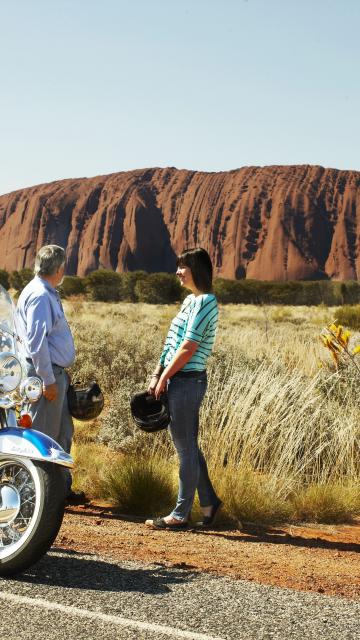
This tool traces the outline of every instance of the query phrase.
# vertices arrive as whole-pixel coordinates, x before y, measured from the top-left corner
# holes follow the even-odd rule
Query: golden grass
[[[157,516],[171,511],[176,499],[176,484],[174,476],[174,466],[167,461],[156,456],[147,456],[123,455],[110,465],[109,469],[105,472],[102,487],[104,497],[111,500],[124,513],[146,516]]]
[[[222,308],[215,353],[209,360],[209,389],[201,409],[201,443],[210,467],[214,483],[225,502],[225,513],[235,519],[265,522],[299,519],[325,521],[348,519],[359,512],[358,485],[360,478],[360,417],[356,397],[357,379],[348,384],[339,373],[331,373],[326,364],[327,355],[319,339],[321,327],[332,322],[334,310],[326,307],[257,307],[250,305],[228,305]],[[152,515],[170,508],[166,495],[173,496],[174,451],[164,433],[140,438],[131,423],[128,406],[131,393],[146,387],[147,377],[157,360],[170,321],[178,307],[125,303],[109,304],[81,301],[66,301],[67,312],[76,334],[78,357],[73,374],[80,378],[96,377],[106,392],[106,410],[98,423],[76,430],[77,484],[94,495],[111,497],[125,510]],[[151,507],[148,498],[153,492],[164,497]],[[108,446],[96,444],[97,431]],[[144,465],[141,454],[145,454],[146,469],[141,476]]]
[[[78,490],[83,490],[90,498],[104,498],[104,491],[103,487],[105,475],[110,465],[115,464],[119,454],[114,453],[110,448],[94,443],[87,443],[74,441],[71,453],[74,457],[75,467],[73,475],[73,489]]]
[[[314,485],[300,489],[299,493],[294,495],[292,500],[293,506],[293,520],[327,523],[351,522],[354,516],[360,514],[360,488],[354,483],[330,483]]]

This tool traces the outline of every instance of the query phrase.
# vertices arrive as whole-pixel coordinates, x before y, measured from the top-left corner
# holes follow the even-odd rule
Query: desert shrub
[[[304,304],[304,298],[303,294],[304,290],[303,283],[299,282],[289,281],[287,282],[277,282],[263,283],[263,287],[259,287],[259,298],[264,302],[269,301],[270,304],[284,305],[295,304],[293,305]]]
[[[293,507],[293,520],[306,521],[324,523],[336,523],[353,521],[354,516],[360,513],[360,490],[357,484],[352,484],[330,483],[328,484],[315,484],[304,488],[300,488],[294,495],[292,499]]]
[[[304,320],[300,327],[287,322],[280,326],[272,320],[273,313],[285,311],[282,307],[267,308],[267,322],[263,319],[265,307],[236,305],[222,308],[215,351],[208,362],[209,387],[201,411],[201,445],[207,458],[215,487],[224,502],[227,516],[247,521],[268,523],[285,520],[344,520],[358,513],[357,499],[351,497],[350,487],[358,483],[360,476],[360,424],[357,398],[358,378],[355,368],[344,379],[342,370],[330,371],[325,367],[319,368],[320,352],[324,350],[319,339],[319,328],[314,321],[317,309],[293,308],[291,314]],[[93,477],[93,455],[104,450],[118,461],[128,458],[155,460],[160,467],[169,462],[175,475],[177,466],[171,441],[166,432],[150,435],[135,432],[131,422],[128,403],[132,392],[145,388],[147,376],[157,361],[170,320],[176,311],[175,307],[122,303],[106,304],[65,301],[75,333],[78,355],[74,370],[84,381],[95,376],[105,389],[106,407],[98,422],[98,435],[91,426],[91,436],[96,438],[96,449],[88,449],[89,454],[82,457],[81,467],[86,483]],[[109,495],[108,473],[113,461],[99,453],[102,462],[97,471],[102,481],[95,488],[104,498]],[[324,492],[322,486],[348,486],[348,498],[340,491]],[[75,443],[78,448],[90,445],[82,432]],[[320,317],[331,320],[333,313],[326,308],[320,310]],[[313,487],[320,488],[315,501]],[[158,512],[166,513],[165,503]],[[128,502],[128,512],[135,512]]]
[[[351,328],[359,330],[360,328],[360,305],[345,305],[338,308],[335,313],[335,319],[336,323],[347,326]]]
[[[301,305],[317,305],[321,304],[334,305],[341,303],[340,283],[324,280],[318,281],[298,281],[276,282],[261,282],[254,285],[258,293],[258,300],[266,304]]]
[[[345,281],[347,282],[337,283],[340,288],[341,299],[340,303],[345,305],[350,304],[360,304],[360,283],[356,281]]]
[[[345,417],[342,407],[350,401],[350,391],[344,394],[340,405],[332,392],[334,377],[320,370],[313,378],[308,378],[298,371],[285,369],[276,358],[272,363],[266,361],[249,366],[245,361],[239,367],[235,361],[226,374],[211,365],[209,372],[209,388],[211,392],[205,398],[201,411],[201,425],[205,430],[204,449],[213,467],[221,477],[224,464],[235,469],[250,469],[278,478],[288,478],[291,486],[294,477],[301,478],[304,483],[319,481],[329,481],[350,475],[354,477],[360,477],[360,457],[355,453],[360,429],[355,420],[356,409]],[[321,388],[320,381],[324,374],[327,378],[327,385]]]
[[[300,325],[306,322],[304,318],[293,314],[289,306],[284,306],[278,305],[280,306],[276,306],[270,315],[271,321],[275,323],[282,323],[289,322],[295,325]],[[263,308],[263,309],[265,313],[265,308]]]
[[[94,420],[86,421],[80,421],[74,418],[74,436],[73,440],[75,443],[80,445],[86,443],[84,444],[94,443],[98,441],[99,422],[99,418],[95,418]]]
[[[330,306],[360,303],[360,283],[353,281],[342,282],[326,280],[310,281],[290,281],[280,282],[249,280],[233,280],[218,277],[214,281],[214,292],[221,304],[292,305],[317,305],[324,304]],[[92,300],[105,301],[115,301],[122,300],[132,302],[143,302],[153,304],[164,304],[178,301],[184,297],[184,292],[181,288],[175,275],[167,273],[155,273],[149,274],[144,271],[125,272],[120,274],[110,270],[100,269],[89,274],[85,280],[87,290]],[[83,293],[83,288],[80,282],[70,281],[66,284],[69,290],[65,295],[73,295],[77,293]],[[10,285],[20,290],[24,285],[18,283],[20,272],[15,272],[13,278],[18,286]],[[73,291],[72,288],[78,286],[80,290]]]
[[[139,281],[146,279],[147,275],[145,271],[138,270],[138,271],[129,272],[125,272],[121,274],[122,278],[122,299],[129,302],[137,302],[136,286]]]
[[[103,492],[106,497],[116,503],[123,512],[144,516],[148,515],[153,516],[159,515],[171,510],[176,500],[176,484],[174,480],[174,466],[163,459],[155,456],[146,456],[130,455],[123,457],[106,471],[103,483]]]
[[[180,300],[182,293],[182,288],[176,276],[171,274],[161,273],[153,273],[137,280],[135,287],[135,294],[139,302],[154,304],[170,304]]]
[[[85,279],[77,276],[65,276],[60,288],[58,289],[63,297],[69,297],[78,295],[85,294],[86,290],[86,284]]]
[[[7,291],[9,289],[10,285],[9,275],[7,271],[2,269],[0,269],[0,285],[4,287]]]
[[[94,498],[104,498],[104,488],[103,486],[104,476],[111,463],[119,456],[106,447],[94,443],[74,442],[71,451],[75,464],[73,476],[73,489],[83,490],[87,496]]]
[[[102,414],[99,421],[99,425],[98,441],[109,446],[112,449],[124,452],[133,452],[140,451],[144,448],[144,435],[140,430],[136,428],[132,420],[130,410],[130,401],[132,396],[138,389],[138,385],[132,380],[119,380],[119,387],[111,395],[108,408]]]
[[[225,469],[220,485],[217,484],[218,490],[224,501],[226,510],[230,517],[243,522],[250,522],[260,524],[278,523],[287,521],[291,518],[292,508],[288,500],[284,497],[282,482],[271,477],[253,471],[249,469],[244,469],[238,472],[234,469]]]
[[[139,390],[139,386],[127,381],[120,383],[120,388],[110,396],[109,407],[102,414],[99,421],[99,427],[97,439],[98,442],[108,445],[111,449],[125,453],[153,455],[154,451],[166,458],[171,457],[172,453],[171,442],[167,431],[163,430],[153,434],[148,434],[140,430],[134,423],[131,416],[130,407],[130,401],[133,393]]]
[[[303,293],[304,289],[304,283],[298,282],[272,282],[253,280],[243,280],[237,281],[231,280],[227,280],[219,278],[214,281],[214,292],[220,303],[227,304],[229,303],[242,304],[306,304]]]
[[[293,318],[291,311],[286,307],[279,306],[272,312],[271,316],[271,320],[276,323],[291,321]]]
[[[229,280],[221,278],[215,278],[213,285],[214,293],[220,303],[225,304],[233,303],[240,304],[240,303],[249,304],[254,302],[254,293],[251,281],[241,280]]]
[[[18,271],[14,271],[9,275],[9,279],[10,287],[14,289],[19,292],[31,281],[34,276],[34,274],[32,270],[28,268],[24,268]]]
[[[309,281],[292,281],[280,282],[249,280],[228,280],[220,278],[214,280],[214,292],[220,303],[227,304],[231,303],[238,304],[293,305],[317,305],[322,304],[333,306],[347,302],[358,302],[360,298],[360,284],[354,281],[343,283],[329,280]]]
[[[107,301],[117,301],[121,299],[122,295],[122,280],[119,273],[109,270],[100,269],[92,272],[85,278],[86,289],[92,300],[109,302]]]
[[[81,382],[96,379],[107,394],[115,392],[121,383],[142,387],[158,359],[161,349],[162,337],[159,331],[155,330],[150,340],[148,333],[132,332],[121,322],[114,323],[114,331],[104,330],[88,323],[76,322],[72,323],[77,355],[72,371],[73,378]],[[115,328],[118,327],[118,333]]]

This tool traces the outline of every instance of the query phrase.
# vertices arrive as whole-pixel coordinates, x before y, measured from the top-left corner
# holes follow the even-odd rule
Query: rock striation
[[[198,245],[207,249],[212,257],[216,275],[229,278],[247,278],[282,281],[286,280],[330,278],[343,280],[360,278],[360,172],[325,169],[319,166],[287,166],[248,167],[226,172],[209,173],[169,168],[156,168],[117,173],[99,177],[63,180],[20,190],[0,197],[0,267],[10,271],[33,265],[37,250],[44,244],[55,243],[67,247],[68,262],[67,273],[83,276],[92,270],[102,268],[124,271],[139,269],[150,271],[174,271],[177,254],[187,247]]]

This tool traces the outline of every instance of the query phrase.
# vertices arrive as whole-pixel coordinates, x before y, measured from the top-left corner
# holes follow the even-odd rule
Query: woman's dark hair
[[[212,285],[213,269],[210,257],[206,250],[202,248],[193,248],[185,251],[178,256],[176,262],[177,266],[185,266],[190,268],[194,282],[198,290],[205,293],[208,293],[212,291]]]

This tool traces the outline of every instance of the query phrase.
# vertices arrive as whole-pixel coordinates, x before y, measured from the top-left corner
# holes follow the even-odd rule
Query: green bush
[[[7,291],[8,290],[10,286],[9,275],[7,271],[2,269],[0,269],[0,285],[4,287]]]
[[[219,302],[223,304],[231,303],[240,304],[238,303],[249,304],[256,302],[252,288],[252,282],[244,280],[239,281],[233,280],[229,280],[221,278],[216,278],[213,285],[214,292]]]
[[[92,272],[85,278],[86,289],[92,300],[110,302],[119,301],[122,296],[122,281],[121,276],[119,273],[109,270],[100,269]]]
[[[153,273],[144,278],[138,279],[138,280],[135,286],[135,293],[138,301],[141,302],[153,304],[169,304],[174,303],[180,300],[182,292],[181,286],[176,276],[171,274],[163,273]]]
[[[122,299],[129,302],[137,302],[138,300],[136,290],[137,283],[147,278],[148,274],[144,271],[138,270],[140,271],[127,272],[121,273],[122,287]]]
[[[215,295],[221,304],[288,305],[318,305],[335,306],[347,304],[360,304],[360,283],[353,281],[344,282],[327,280],[311,281],[292,281],[280,282],[249,280],[231,280],[223,278],[215,278],[213,287]],[[64,297],[87,293],[92,300],[116,302],[120,300],[131,302],[141,302],[153,304],[169,304],[181,301],[188,292],[181,287],[175,274],[163,273],[148,273],[141,271],[118,273],[110,270],[100,269],[91,273],[84,279],[73,276],[65,277],[62,289]],[[10,285],[19,292],[32,277],[32,273],[28,268],[10,273]]]
[[[336,310],[335,316],[335,320],[336,324],[340,324],[353,329],[360,330],[360,305],[344,305]]]
[[[324,304],[328,306],[335,306],[335,305],[360,303],[360,283],[354,281],[342,282],[326,280],[316,281],[293,281],[279,282],[248,280],[228,280],[218,277],[214,282],[214,292],[220,303],[249,304],[312,305]]]
[[[356,281],[349,281],[348,282],[336,283],[340,286],[341,298],[342,296],[341,304],[360,304],[360,283]]]
[[[299,283],[302,285],[303,293],[303,300],[300,304],[309,305],[315,305],[324,304],[328,306],[334,306],[342,303],[341,283],[337,281],[324,280],[314,282],[308,281]]]
[[[65,276],[62,284],[60,290],[61,295],[65,298],[86,293],[86,283],[85,279],[77,276]]]
[[[9,276],[10,287],[14,289],[18,292],[22,291],[23,288],[31,281],[34,276],[33,271],[28,268],[24,268],[20,270],[12,272]]]

